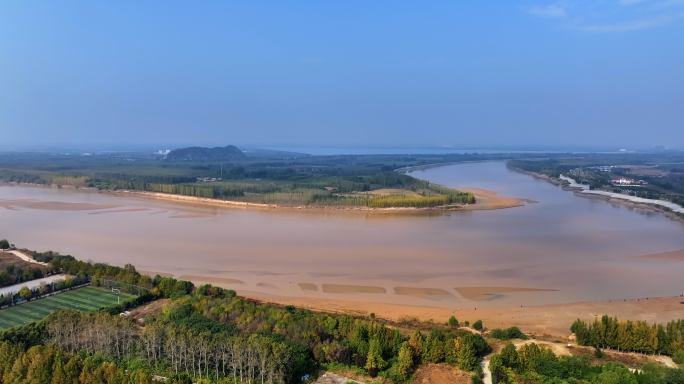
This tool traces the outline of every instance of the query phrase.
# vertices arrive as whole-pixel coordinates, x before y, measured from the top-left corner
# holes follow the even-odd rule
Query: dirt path
[[[49,265],[47,263],[39,262],[28,256],[16,250],[12,250],[8,251],[4,251],[10,253],[18,257],[27,262],[37,264],[44,266],[45,266]]]

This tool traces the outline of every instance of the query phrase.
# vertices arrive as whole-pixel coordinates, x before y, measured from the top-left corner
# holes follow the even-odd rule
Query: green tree
[[[472,342],[469,338],[463,338],[459,352],[459,366],[462,370],[469,371],[474,370],[477,366],[477,361],[476,350]]]
[[[5,250],[10,248],[10,245],[7,239],[3,239],[1,240],[0,241],[0,249]]]
[[[477,330],[479,331],[483,329],[483,325],[482,320],[478,320],[474,323],[473,324],[473,329]]]
[[[19,291],[19,295],[22,299],[27,300],[31,297],[32,293],[30,289],[28,287],[24,286]]]
[[[413,370],[413,351],[407,342],[403,342],[401,347],[399,351],[398,360],[396,367],[396,373],[400,380],[407,380],[411,374]]]
[[[459,323],[457,319],[453,316],[451,316],[448,321],[448,325],[449,325],[453,327],[458,327],[459,325]]]
[[[684,350],[680,350],[682,349],[675,351],[674,354],[672,356],[673,361],[677,364],[684,364]]]
[[[488,368],[491,374],[493,384],[506,383],[506,369],[505,362],[501,354],[493,354],[490,359]]]
[[[382,350],[379,339],[374,338],[370,340],[369,347],[369,351],[367,357],[367,362],[365,368],[370,372],[372,376],[382,369],[386,366],[386,362],[382,359]]]
[[[599,384],[638,384],[637,380],[634,374],[627,369],[626,367],[619,363],[613,362],[609,362],[603,365],[601,374],[599,374],[598,379]]]
[[[503,365],[509,368],[516,368],[518,364],[518,353],[514,344],[509,342],[505,346],[500,353]]]

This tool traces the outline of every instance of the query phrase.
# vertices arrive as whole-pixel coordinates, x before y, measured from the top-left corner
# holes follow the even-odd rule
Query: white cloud
[[[572,3],[562,2],[558,2],[553,4],[544,6],[536,6],[529,9],[529,13],[538,17],[546,18],[550,18],[565,17],[567,14],[567,10],[572,7]]]
[[[650,19],[630,21],[616,24],[592,25],[579,28],[580,30],[590,32],[608,33],[615,32],[624,32],[649,28],[669,23],[678,19],[684,18],[684,13],[673,15],[666,15],[661,17]]]

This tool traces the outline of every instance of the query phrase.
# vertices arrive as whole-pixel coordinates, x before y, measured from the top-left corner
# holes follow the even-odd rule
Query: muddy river
[[[0,186],[0,236],[22,247],[39,250],[53,250],[82,259],[119,265],[132,263],[140,270],[192,280],[197,284],[208,282],[252,295],[309,297],[455,308],[484,308],[678,295],[684,293],[684,255],[676,252],[665,258],[639,256],[684,250],[684,225],[653,212],[633,209],[600,200],[578,197],[545,181],[508,170],[501,161],[447,166],[415,172],[411,175],[450,187],[486,189],[504,196],[529,199],[537,202],[509,209],[420,214],[370,213],[303,210],[264,210],[192,205],[123,194],[21,186]]]

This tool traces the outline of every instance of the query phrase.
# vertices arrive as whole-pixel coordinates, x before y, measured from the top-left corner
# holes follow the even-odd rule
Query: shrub
[[[605,354],[599,347],[595,347],[594,354],[595,357],[599,358],[603,358],[605,355]]]
[[[514,326],[507,329],[493,329],[491,332],[491,337],[497,339],[501,340],[520,339],[524,339],[522,340],[529,338],[517,327]]]
[[[473,327],[474,329],[479,331],[483,329],[483,325],[481,320],[477,320],[474,324],[473,322]]]
[[[451,316],[448,321],[448,325],[456,327],[460,326],[459,325],[459,323],[457,319],[453,316]]]
[[[674,354],[672,356],[673,361],[677,364],[683,364],[684,362],[684,350],[680,350],[682,349],[675,351]]]

